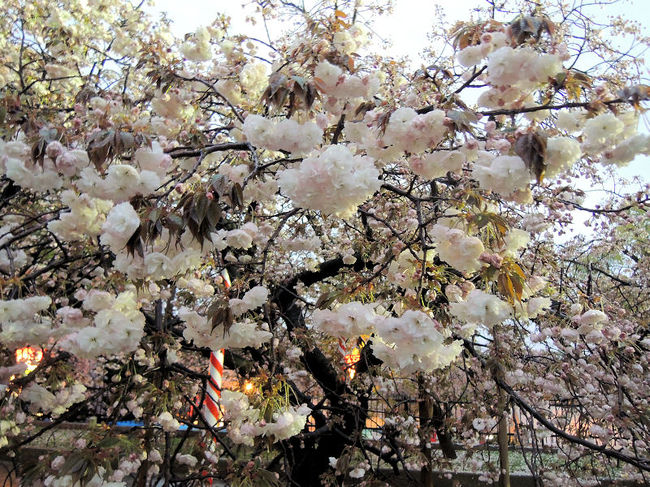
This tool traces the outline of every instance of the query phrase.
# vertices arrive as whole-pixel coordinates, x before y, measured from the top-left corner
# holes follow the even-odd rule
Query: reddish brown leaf
[[[522,158],[531,174],[534,175],[538,183],[542,182],[544,175],[546,166],[545,162],[546,152],[546,137],[533,133],[521,135],[517,140],[514,148],[516,153]]]

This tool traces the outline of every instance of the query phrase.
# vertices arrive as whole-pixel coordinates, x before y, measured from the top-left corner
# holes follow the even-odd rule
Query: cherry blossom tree
[[[434,486],[434,473],[478,469],[482,480],[510,486],[511,456],[517,447],[537,486],[579,485],[606,477],[647,483],[650,476],[650,362],[647,185],[620,183],[616,169],[650,152],[650,137],[638,128],[648,94],[640,55],[649,42],[634,22],[612,17],[607,25],[590,21],[592,2],[484,2],[469,21],[433,29],[427,63],[413,71],[407,61],[383,56],[371,20],[389,11],[390,2],[258,0],[256,21],[267,27],[282,25],[282,36],[263,38],[233,32],[225,15],[178,40],[166,20],[149,16],[139,3],[109,0],[3,1],[0,34],[0,454],[14,463],[24,485],[66,486],[231,485],[236,486],[389,485],[398,474],[414,485]],[[219,394],[220,424],[212,424],[204,415],[206,396],[218,387],[208,369],[210,352],[222,349],[229,376]],[[86,423],[33,463],[24,452],[71,422]],[[560,238],[578,214],[586,215],[588,228],[575,238]],[[591,204],[580,187],[603,187],[616,180],[604,200]],[[28,370],[16,353],[27,348],[43,357]],[[127,431],[115,426],[126,419],[138,424]],[[543,448],[552,437],[551,458]],[[498,452],[486,461],[489,444]]]

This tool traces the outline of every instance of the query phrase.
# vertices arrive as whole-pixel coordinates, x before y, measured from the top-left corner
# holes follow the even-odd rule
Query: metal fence
[[[517,406],[512,406],[509,410],[508,420],[509,428],[509,443],[514,446],[529,448],[555,449],[558,445],[558,439],[557,435],[548,430],[538,421],[523,411]],[[566,433],[598,443],[601,441],[590,434],[590,429],[593,423],[579,406],[567,404],[555,404],[550,406],[545,410],[539,410],[543,415]],[[404,399],[397,400],[392,404],[388,404],[383,400],[371,400],[369,404],[368,418],[366,422],[366,428],[373,430],[382,430],[387,416],[397,414],[408,414],[418,419],[419,415],[417,399]],[[451,407],[441,406],[445,413],[444,422],[450,426],[470,423],[469,414],[473,408],[469,403],[457,403]],[[477,431],[478,440],[480,444],[496,443],[497,420],[495,416],[493,426],[482,431]]]

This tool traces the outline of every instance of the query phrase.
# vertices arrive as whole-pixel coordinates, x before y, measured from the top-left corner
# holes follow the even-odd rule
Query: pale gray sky
[[[437,20],[436,8],[440,5],[446,14],[448,26],[459,20],[469,20],[473,9],[487,3],[479,0],[394,0],[394,10],[392,14],[377,21],[375,30],[386,38],[392,38],[394,47],[389,54],[418,53],[426,44],[426,35]],[[253,13],[254,9],[243,0],[154,0],[156,6],[149,11],[165,11],[173,21],[173,30],[178,35],[192,32],[199,26],[209,24],[219,12],[231,16],[233,23],[233,32],[249,33],[252,27],[244,21],[246,16]],[[614,15],[628,16],[646,26],[650,26],[650,0],[619,0],[612,5],[605,7],[590,7],[589,13],[593,18]],[[256,33],[263,34],[263,30],[259,24]],[[573,0],[566,3],[578,3]]]

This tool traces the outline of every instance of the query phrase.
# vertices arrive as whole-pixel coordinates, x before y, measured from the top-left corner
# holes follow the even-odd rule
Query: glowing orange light
[[[353,379],[356,373],[356,369],[355,365],[360,359],[360,349],[356,347],[343,357],[344,362],[346,365],[346,370],[350,379]]]
[[[16,363],[23,363],[27,365],[27,372],[31,372],[36,368],[43,358],[43,350],[31,347],[24,347],[16,350]]]
[[[254,389],[255,388],[252,382],[246,382],[244,386],[244,392],[247,393],[251,393]]]

